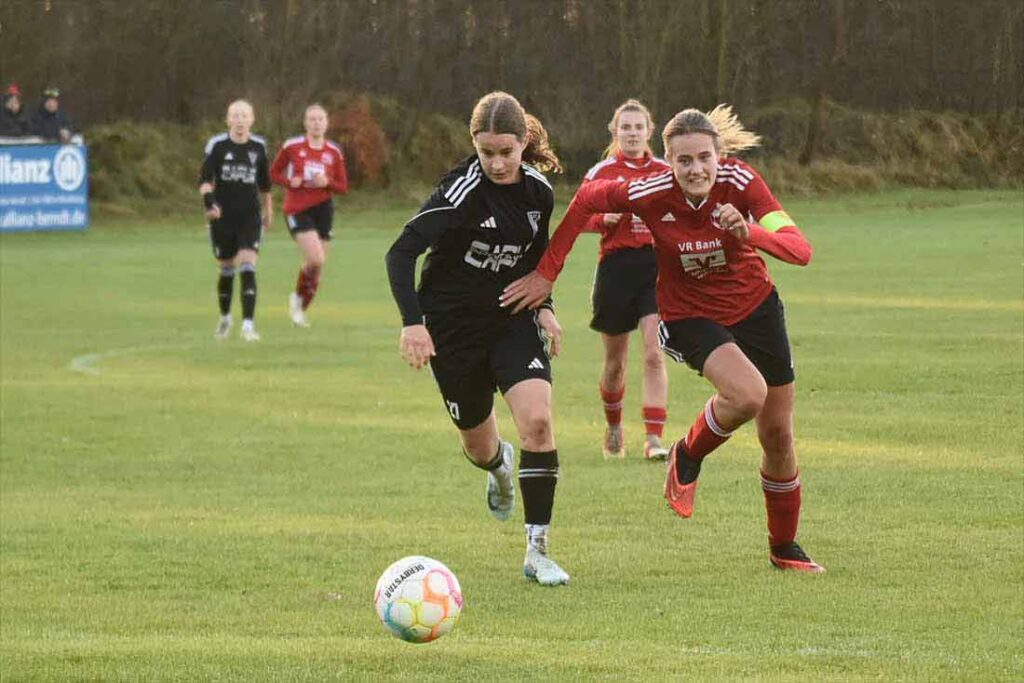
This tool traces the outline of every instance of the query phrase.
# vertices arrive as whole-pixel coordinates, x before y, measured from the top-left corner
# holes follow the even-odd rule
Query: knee
[[[548,448],[553,440],[552,420],[549,413],[537,410],[522,418],[519,425],[520,437],[524,447],[528,450],[540,450]]]
[[[767,387],[763,379],[759,377],[755,381],[751,381],[733,389],[727,397],[732,406],[742,417],[745,422],[754,418],[759,413],[765,402],[767,395]]]
[[[793,450],[794,438],[792,427],[787,421],[759,426],[758,431],[759,440],[766,454],[770,456],[776,455],[785,456]]]
[[[605,386],[620,386],[624,379],[626,367],[624,359],[617,356],[606,359],[604,369],[604,376]]]
[[[318,275],[320,272],[324,264],[324,258],[322,254],[316,254],[318,255],[308,256],[306,260],[306,270],[312,275]]]
[[[663,354],[659,348],[649,348],[645,350],[644,360],[645,368],[651,371],[662,371],[665,367]]]

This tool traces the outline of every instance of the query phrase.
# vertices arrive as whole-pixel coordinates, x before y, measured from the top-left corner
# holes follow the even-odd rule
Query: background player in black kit
[[[551,185],[531,163],[544,170],[560,170],[558,159],[548,146],[544,127],[509,94],[494,91],[477,102],[469,124],[476,152],[448,173],[417,215],[410,220],[386,256],[388,277],[404,323],[399,344],[403,359],[417,369],[429,363],[450,416],[460,433],[464,451],[474,465],[488,471],[487,506],[498,520],[508,519],[514,505],[513,446],[499,437],[493,406],[494,389],[501,391],[511,411],[522,443],[518,475],[524,505],[527,540],[524,575],[546,586],[567,584],[570,576],[547,556],[548,532],[559,468],[552,428],[550,358],[558,353],[562,333],[549,299],[540,309],[513,315],[498,303],[504,286],[533,269],[546,246],[553,199]],[[415,259],[428,249],[417,294],[415,290]]]
[[[214,255],[220,266],[217,292],[221,317],[214,334],[217,339],[226,339],[232,325],[231,306],[233,284],[236,267],[240,271],[243,318],[241,337],[247,341],[256,341],[260,338],[253,325],[257,291],[255,272],[259,246],[263,230],[269,229],[272,218],[271,185],[266,144],[261,137],[249,135],[255,116],[251,104],[244,100],[236,100],[229,105],[227,113],[228,132],[213,136],[206,145],[204,162],[201,169],[199,191],[202,196]]]

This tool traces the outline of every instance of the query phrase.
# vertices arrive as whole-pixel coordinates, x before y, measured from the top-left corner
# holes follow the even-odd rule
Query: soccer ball
[[[463,602],[462,592],[457,578],[443,563],[424,556],[409,556],[396,561],[384,571],[377,583],[374,596],[376,612],[384,626],[394,635],[408,642],[419,643],[430,642],[450,632],[461,613]]]

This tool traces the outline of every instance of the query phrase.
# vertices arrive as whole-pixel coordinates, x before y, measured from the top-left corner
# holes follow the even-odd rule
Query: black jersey
[[[400,309],[404,325],[421,323],[422,315],[461,311],[485,320],[506,319],[510,310],[499,307],[499,296],[508,284],[534,270],[548,243],[549,223],[553,209],[553,191],[545,176],[531,166],[523,164],[520,183],[499,186],[487,178],[474,154],[450,171],[419,211],[407,224],[387,255],[388,272],[393,293]],[[415,259],[428,248],[417,296],[413,295]]]
[[[271,188],[267,150],[264,139],[252,134],[248,141],[240,144],[232,141],[227,132],[211,137],[205,148],[205,155],[200,174],[200,183],[213,183],[216,203],[221,207],[224,216],[231,217],[259,214],[261,210],[259,192],[269,192]]]

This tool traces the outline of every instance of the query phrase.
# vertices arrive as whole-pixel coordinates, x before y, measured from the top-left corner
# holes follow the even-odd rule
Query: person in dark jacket
[[[43,91],[39,108],[34,112],[29,121],[29,134],[49,140],[55,140],[64,143],[69,142],[73,129],[71,119],[64,111],[59,108],[59,98],[60,94],[57,88],[49,87]]]
[[[16,137],[28,135],[28,123],[21,100],[21,92],[17,84],[10,84],[4,92],[2,106],[0,110],[0,137]]]

